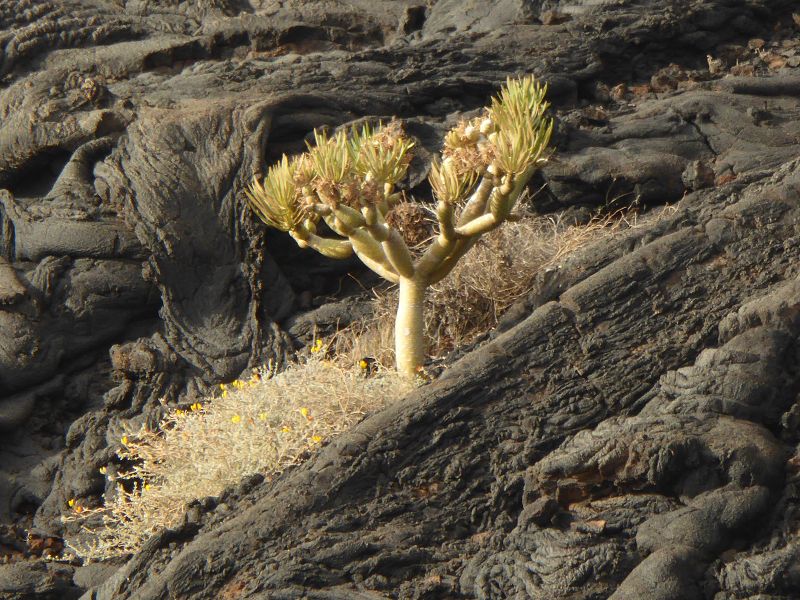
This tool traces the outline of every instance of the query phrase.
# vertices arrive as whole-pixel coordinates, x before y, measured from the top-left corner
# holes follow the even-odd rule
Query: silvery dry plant
[[[535,171],[545,162],[554,122],[544,115],[550,104],[544,100],[547,89],[530,76],[510,80],[481,116],[460,123],[445,135],[442,157],[431,164],[429,179],[436,201],[437,232],[424,252],[413,253],[399,231],[387,223],[387,215],[403,198],[394,186],[405,177],[414,144],[404,135],[397,120],[373,130],[366,126],[348,134],[342,129],[332,137],[315,133],[315,145],[302,155],[283,159],[270,168],[262,183],[255,177],[246,194],[254,211],[268,225],[289,233],[302,248],[309,247],[331,258],[347,258],[354,252],[365,265],[387,280],[399,286],[399,302],[395,324],[395,347],[397,371],[411,378],[422,368],[425,357],[423,306],[426,288],[444,278],[480,237],[508,219],[515,204]],[[321,219],[337,237],[328,237],[317,232]]]

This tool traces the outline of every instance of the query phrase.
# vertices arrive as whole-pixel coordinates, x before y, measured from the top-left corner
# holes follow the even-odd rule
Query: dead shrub
[[[249,474],[260,472],[272,477],[295,463],[325,441],[354,425],[368,413],[379,409],[408,390],[410,386],[405,380],[389,372],[382,372],[366,378],[357,368],[344,369],[331,362],[312,358],[305,363],[291,366],[277,376],[268,369],[257,371],[249,381],[237,381],[222,388],[219,396],[185,410],[169,410],[156,432],[143,429],[128,434],[121,439],[117,454],[122,464],[131,465],[125,471],[112,475],[114,492],[106,496],[103,507],[89,509],[73,499],[63,521],[80,523],[80,533],[67,538],[67,547],[85,560],[96,561],[137,551],[148,537],[162,529],[174,527],[181,522],[187,503],[195,499],[217,495]]]

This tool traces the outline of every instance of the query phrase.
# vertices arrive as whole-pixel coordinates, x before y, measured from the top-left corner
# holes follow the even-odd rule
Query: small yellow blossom
[[[264,421],[266,421],[268,416],[267,413],[263,412],[262,412],[258,414],[258,416],[259,420]]]
[[[226,389],[227,391],[227,384],[223,383],[219,384],[220,389],[224,392]]]
[[[239,423],[241,420],[241,416],[237,414],[238,415],[233,415],[231,418],[231,422],[235,424]]]
[[[202,409],[202,404],[198,402],[194,402],[190,407],[190,410],[194,412],[199,411]]]
[[[151,488],[152,487],[151,484],[145,484],[144,486],[144,490],[149,491]]]
[[[245,383],[243,381],[236,379],[238,380],[233,381],[232,383],[233,387],[237,390],[241,390],[245,387]]]
[[[175,414],[176,417],[181,417],[185,415],[186,413],[186,411],[179,409],[177,409],[174,414]]]
[[[311,417],[309,416],[309,412],[307,408],[305,407],[301,407],[299,410],[299,411],[304,418],[311,420]]]
[[[321,352],[324,348],[324,344],[322,340],[322,339],[317,338],[310,349],[311,354],[312,353],[316,353]]]
[[[227,390],[223,390],[222,394],[222,398],[226,398],[228,393]]]
[[[291,428],[287,425],[284,425],[281,429],[282,432],[287,433],[291,432]]]
[[[79,514],[83,512],[84,508],[78,505],[74,507],[74,511]]]
[[[124,445],[128,445],[128,440],[127,436],[123,436],[121,439],[122,444]]]
[[[319,443],[321,442],[323,438],[322,437],[318,435],[315,435],[311,437],[311,441],[314,443]]]
[[[74,507],[76,503],[76,501],[74,498],[70,498],[67,503],[70,508]]]
[[[99,471],[100,473],[105,475],[107,472],[107,467],[105,466],[101,467],[100,466]]]
[[[365,360],[363,359],[358,362],[359,366],[362,370],[366,370],[369,366],[368,362]]]

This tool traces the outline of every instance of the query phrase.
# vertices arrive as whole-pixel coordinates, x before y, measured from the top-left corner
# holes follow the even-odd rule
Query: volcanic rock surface
[[[800,23],[793,0],[369,0],[49,0],[4,0],[0,5],[0,546],[0,597],[14,599],[462,598],[787,599],[800,597]],[[447,367],[441,376],[324,447],[314,458],[270,482],[256,476],[202,506],[181,528],[160,533],[125,564],[83,566],[44,560],[60,551],[61,515],[68,498],[98,498],[106,485],[97,468],[111,460],[124,427],[157,422],[166,403],[188,402],[268,359],[282,365],[309,336],[307,310],[322,297],[334,298],[359,265],[310,255],[254,220],[243,199],[244,186],[284,152],[299,152],[314,129],[398,115],[419,145],[405,188],[424,197],[427,160],[450,125],[485,105],[507,77],[526,72],[548,82],[557,122],[556,155],[533,184],[540,213],[639,202],[643,212],[630,230],[570,255],[504,317],[501,328]]]

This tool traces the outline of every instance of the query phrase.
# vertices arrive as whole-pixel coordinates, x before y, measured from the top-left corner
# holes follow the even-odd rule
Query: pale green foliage
[[[400,136],[396,136],[393,132],[385,132],[382,127],[378,132],[373,131],[368,125],[364,125],[360,133],[353,136],[350,150],[355,172],[358,176],[383,183],[392,185],[404,178],[407,171],[409,155],[415,143]]]
[[[459,174],[451,161],[442,163],[439,159],[434,159],[431,164],[431,169],[429,179],[435,197],[448,205],[457,204],[464,200],[469,191],[473,188],[477,178],[477,172],[473,171],[463,174]]]
[[[293,181],[295,167],[285,155],[280,162],[270,168],[267,176],[261,184],[255,177],[246,193],[252,207],[262,221],[270,226],[283,231],[289,231],[298,227],[303,219],[303,211],[296,201],[296,187]]]
[[[309,149],[308,155],[314,171],[321,178],[334,184],[339,184],[349,175],[352,167],[346,134],[343,130],[329,139],[325,134],[314,131],[315,145]]]
[[[520,174],[535,164],[542,158],[552,133],[553,121],[545,118],[545,112],[550,104],[544,101],[546,87],[539,86],[531,77],[517,81],[509,80],[499,97],[492,100],[492,105],[488,112],[488,117],[494,123],[496,139],[494,140],[496,160],[499,168],[506,173]]]

